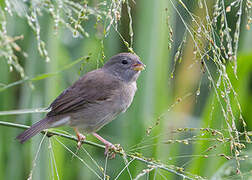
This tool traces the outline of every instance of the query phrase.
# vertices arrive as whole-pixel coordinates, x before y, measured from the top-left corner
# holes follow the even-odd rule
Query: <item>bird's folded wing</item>
[[[116,78],[109,74],[108,74],[100,69],[96,70],[88,73],[77,81],[70,87],[64,91],[54,100],[50,106],[51,111],[46,116],[54,116],[59,114],[63,114],[76,111],[85,108],[91,104],[96,103],[110,99],[113,95],[120,87],[120,81]]]

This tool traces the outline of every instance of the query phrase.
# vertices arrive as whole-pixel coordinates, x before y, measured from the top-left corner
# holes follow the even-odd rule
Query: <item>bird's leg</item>
[[[79,132],[77,128],[73,128],[76,134],[78,141],[77,145],[78,149],[81,147],[82,143],[86,138],[84,135]]]
[[[103,143],[105,144],[105,153],[103,154],[108,155],[110,149],[115,150],[113,151],[117,150],[117,149],[113,144],[106,140],[96,133],[92,133],[95,137]],[[114,152],[111,154],[111,158],[115,158],[115,152]]]

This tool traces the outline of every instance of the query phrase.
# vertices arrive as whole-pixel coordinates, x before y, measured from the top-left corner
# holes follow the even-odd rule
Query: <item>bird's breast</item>
[[[122,87],[121,89],[119,97],[119,103],[118,105],[121,111],[121,112],[125,112],[131,104],[133,100],[135,93],[137,89],[136,83],[135,82],[133,83],[124,85],[123,89]]]

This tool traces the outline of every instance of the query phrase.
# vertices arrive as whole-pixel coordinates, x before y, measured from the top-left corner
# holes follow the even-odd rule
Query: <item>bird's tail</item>
[[[47,117],[43,119],[34,124],[28,129],[26,130],[15,138],[21,142],[19,143],[23,143],[40,132],[45,129],[50,128],[50,122],[49,124],[50,118]]]

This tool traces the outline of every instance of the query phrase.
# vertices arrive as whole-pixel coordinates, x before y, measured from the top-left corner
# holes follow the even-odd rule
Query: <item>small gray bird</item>
[[[22,143],[23,143],[38,133],[45,129],[66,125],[73,127],[76,133],[78,140],[78,147],[80,147],[82,142],[86,137],[79,132],[87,133],[91,133],[106,145],[105,154],[107,154],[110,148],[114,148],[116,147],[95,133],[105,125],[110,122],[121,112],[125,112],[132,102],[134,96],[137,89],[136,82],[140,74],[141,70],[143,70],[145,66],[139,59],[139,57],[131,53],[121,53],[114,56],[101,68],[89,72],[79,79],[71,86],[65,90],[54,100],[50,106],[50,112],[47,113],[46,117],[33,125],[16,138]]]

